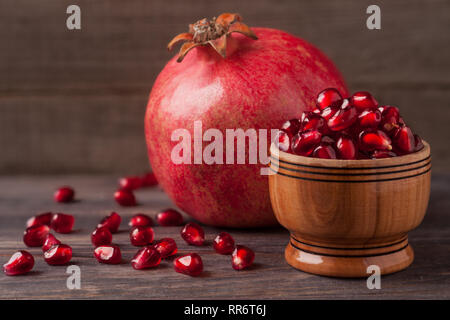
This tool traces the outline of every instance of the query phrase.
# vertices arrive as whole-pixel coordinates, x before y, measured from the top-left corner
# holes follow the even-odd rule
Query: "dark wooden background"
[[[449,0],[417,1],[367,1],[229,0],[225,1],[101,0],[1,0],[0,8],[0,174],[97,173],[119,173],[144,170],[148,167],[143,130],[143,120],[148,94],[156,76],[170,56],[164,48],[173,35],[186,30],[187,24],[203,17],[216,15],[225,11],[240,12],[250,26],[263,26],[283,29],[312,42],[333,59],[344,75],[351,90],[366,89],[372,91],[381,102],[399,106],[409,124],[432,144],[434,172],[448,172],[449,153],[450,89]],[[66,27],[66,9],[69,4],[78,4],[82,11],[82,31],[69,31]],[[366,7],[375,2],[382,9],[382,30],[371,31],[366,28]]]

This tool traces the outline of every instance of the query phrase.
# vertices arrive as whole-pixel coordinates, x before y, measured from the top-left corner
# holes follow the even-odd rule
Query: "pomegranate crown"
[[[184,41],[185,43],[181,46],[177,62],[181,62],[190,50],[198,46],[204,46],[209,45],[213,48],[224,58],[226,57],[227,39],[228,35],[234,32],[240,33],[255,40],[257,39],[256,35],[253,32],[247,25],[241,22],[242,19],[240,15],[235,13],[224,13],[209,20],[206,18],[200,20],[193,24],[189,24],[189,33],[182,33],[176,36],[169,42],[168,47],[169,52],[178,43]]]

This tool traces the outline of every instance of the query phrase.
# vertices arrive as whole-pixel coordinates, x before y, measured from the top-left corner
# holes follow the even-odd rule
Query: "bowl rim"
[[[339,167],[337,168],[356,167],[371,168],[375,167],[379,168],[410,165],[427,160],[431,158],[431,149],[429,144],[424,139],[423,141],[424,147],[419,151],[405,155],[388,158],[376,159],[363,159],[355,160],[333,159],[327,159],[308,157],[292,154],[279,150],[274,143],[271,144],[270,151],[270,158],[285,163],[295,165],[299,165],[299,164],[312,167]]]

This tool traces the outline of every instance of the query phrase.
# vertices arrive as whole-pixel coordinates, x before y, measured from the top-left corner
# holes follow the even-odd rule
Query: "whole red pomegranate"
[[[261,163],[248,164],[249,149],[247,144],[245,164],[238,164],[236,158],[233,164],[226,164],[226,129],[278,129],[286,119],[299,118],[303,111],[314,109],[316,94],[328,87],[336,88],[346,96],[347,90],[343,80],[337,69],[323,53],[307,42],[280,30],[264,28],[250,28],[241,22],[241,18],[235,14],[222,14],[216,19],[203,19],[190,26],[190,32],[179,35],[169,44],[169,50],[176,42],[185,41],[179,55],[170,60],[156,79],[149,98],[145,120],[146,138],[151,165],[159,183],[176,205],[202,223],[225,227],[256,227],[276,224],[269,198],[267,177],[260,174]],[[223,164],[213,163],[194,164],[194,121],[201,121],[203,133],[210,128],[218,129],[223,135]],[[171,158],[172,150],[180,141],[170,139],[175,129],[185,129],[190,133],[192,150],[190,163],[175,164]],[[199,144],[205,149],[211,142],[204,141]]]

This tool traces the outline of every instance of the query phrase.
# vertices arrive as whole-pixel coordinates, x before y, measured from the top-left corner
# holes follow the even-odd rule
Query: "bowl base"
[[[292,236],[285,250],[285,256],[286,260],[292,267],[306,272],[325,276],[354,278],[361,277],[367,277],[373,274],[373,270],[366,270],[369,266],[374,265],[378,266],[382,275],[396,272],[405,269],[413,262],[414,256],[412,247],[408,244],[408,240],[407,236],[385,243],[361,247],[342,247],[322,245],[320,243],[303,240],[297,236]]]

